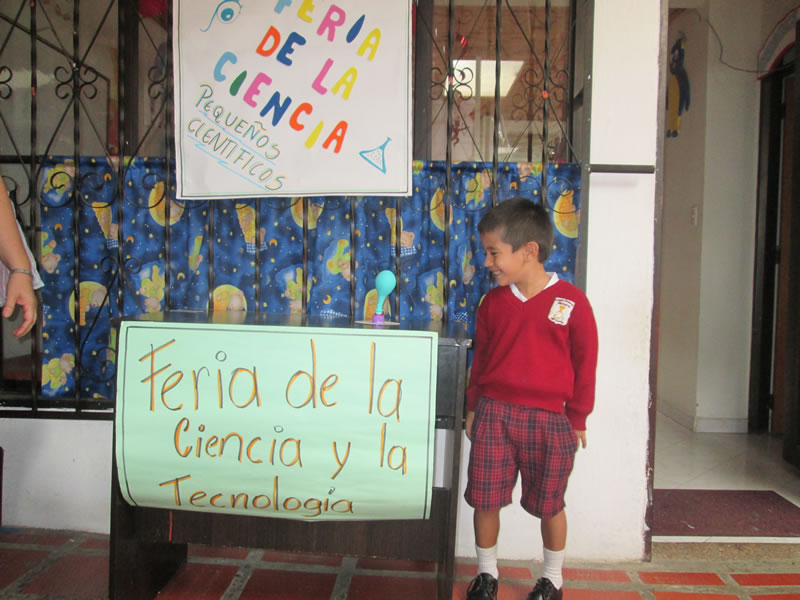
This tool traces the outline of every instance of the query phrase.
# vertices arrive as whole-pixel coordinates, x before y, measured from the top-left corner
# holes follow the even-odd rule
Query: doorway
[[[691,107],[683,115],[683,128],[665,141],[665,188],[662,226],[657,404],[653,514],[655,524],[665,509],[663,491],[713,490],[775,492],[795,506],[800,506],[800,478],[796,467],[785,460],[784,441],[798,428],[792,400],[798,395],[790,374],[797,370],[791,348],[792,307],[792,260],[786,255],[799,249],[782,246],[785,273],[778,272],[777,239],[791,240],[793,214],[784,209],[785,231],[779,229],[779,198],[792,196],[791,177],[799,151],[792,147],[795,111],[787,116],[782,98],[793,98],[797,91],[787,80],[793,69],[783,69],[780,81],[772,81],[759,100],[755,94],[743,112],[754,116],[761,110],[761,146],[739,154],[728,151],[732,144],[743,149],[752,138],[730,136],[731,108],[721,100],[719,81],[723,67],[711,71],[708,60],[718,48],[704,45],[711,26],[707,13],[687,9],[670,11],[668,49],[685,38],[685,64],[691,83]],[[729,293],[739,285],[750,287],[752,255],[742,251],[753,238],[738,241],[751,226],[758,232],[757,246],[763,251],[755,273],[752,329],[749,302],[742,301],[743,294]],[[752,168],[758,159],[758,222],[743,207],[748,203],[752,211],[756,203],[742,169]],[[729,533],[729,513],[720,510],[728,520],[709,536],[739,536]],[[721,285],[716,268],[725,269],[727,288]],[[698,510],[688,507],[682,515],[696,519]],[[777,415],[774,409],[775,393],[783,399]],[[717,14],[710,21],[731,25]],[[749,379],[743,367],[753,360]],[[723,168],[740,169],[722,177]],[[708,103],[706,94],[715,94],[716,103]],[[731,32],[719,32],[723,39],[731,39]],[[763,134],[769,123],[773,136]],[[750,398],[742,397],[749,383]],[[654,541],[665,541],[654,531]],[[778,437],[775,426],[787,435]],[[702,258],[708,270],[701,273]],[[770,234],[774,244],[765,242]]]
[[[752,432],[766,432],[783,441],[783,458],[795,466],[800,466],[800,420],[798,416],[798,395],[797,364],[799,347],[795,335],[798,319],[791,308],[797,296],[800,248],[791,241],[798,238],[800,215],[794,210],[800,190],[793,186],[793,176],[799,161],[797,142],[800,131],[797,115],[799,89],[796,83],[795,48],[791,48],[769,75],[762,79],[759,151],[759,179],[754,280],[753,326],[748,429]]]

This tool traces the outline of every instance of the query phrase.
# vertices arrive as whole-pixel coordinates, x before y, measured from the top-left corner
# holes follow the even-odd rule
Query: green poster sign
[[[435,332],[146,322],[123,322],[120,331],[117,383],[116,456],[121,492],[129,503],[140,506],[310,520],[420,519],[429,517],[432,485],[438,338]]]

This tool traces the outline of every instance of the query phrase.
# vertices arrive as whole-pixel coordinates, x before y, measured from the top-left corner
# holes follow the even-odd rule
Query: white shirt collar
[[[529,299],[523,295],[515,284],[511,283],[509,286],[511,291],[517,298],[523,302],[525,302]],[[550,278],[547,284],[543,289],[546,289],[557,283],[559,279],[557,273],[553,272],[547,272]]]

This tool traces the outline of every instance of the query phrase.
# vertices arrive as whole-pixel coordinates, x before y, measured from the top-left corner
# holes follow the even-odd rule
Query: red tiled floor
[[[434,562],[362,558],[343,561],[342,557],[301,553],[275,552],[245,548],[218,548],[190,544],[189,562],[171,579],[157,600],[216,600],[227,594],[233,600],[308,600],[335,597],[351,600],[388,600],[414,598],[428,600],[436,597],[437,582]],[[626,564],[565,569],[565,600],[780,600],[800,600],[800,578],[793,555],[788,555],[789,562],[758,562],[738,568],[735,574],[723,563],[702,563],[698,572],[687,572],[673,562],[635,565]],[[62,600],[98,600],[107,598],[109,537],[95,534],[59,532],[37,534],[35,530],[4,530],[0,537],[0,597],[58,598]],[[526,597],[539,573],[537,562],[501,561],[498,600],[521,600]],[[474,559],[457,560],[453,600],[463,600],[476,568]],[[251,556],[264,560],[254,571]],[[83,540],[79,546],[69,540]],[[355,574],[348,570],[355,563]]]
[[[681,572],[639,572],[639,578],[643,583],[651,585],[688,585],[721,586],[725,585],[718,575],[711,573]]]
[[[162,590],[158,596],[158,600],[218,600],[229,586],[238,569],[237,566],[200,564],[185,564]]]
[[[46,551],[19,549],[0,549],[0,589],[6,587],[43,561],[50,554]]]
[[[337,567],[341,565],[342,559],[340,556],[326,555],[320,555],[304,553],[291,553],[283,552],[265,551],[262,560],[269,562],[296,564],[315,565],[328,566]]]
[[[384,600],[406,600],[410,598],[436,598],[436,578],[414,578],[366,575],[356,575],[352,577],[346,600],[373,600],[377,598]]]
[[[108,551],[109,547],[109,538],[89,538],[82,543],[79,547],[82,550],[91,550]]]
[[[661,592],[657,591],[653,593],[656,600],[739,600],[739,596],[728,594],[702,593],[696,592]]]
[[[60,559],[48,568],[33,581],[22,588],[23,592],[32,594],[53,595],[70,598],[85,599],[106,598],[108,591],[108,557],[81,555],[69,555]]]
[[[476,575],[476,563],[473,563],[461,561],[457,561],[455,565],[455,575],[458,576],[470,577],[471,578]]]
[[[565,587],[563,596],[563,600],[641,600],[641,595],[637,592],[631,591],[609,590],[572,589],[571,589]]]
[[[330,597],[337,578],[336,574],[320,573],[300,571],[282,571],[262,569],[257,569],[253,573],[241,594],[240,600],[316,600]]]
[[[617,570],[587,569],[577,569],[563,568],[563,576],[566,581],[584,581],[607,582],[623,582],[628,583],[632,581],[626,572]]]
[[[435,572],[436,563],[428,561],[398,560],[374,558],[359,558],[357,562],[356,568],[361,569],[401,571],[424,572]]]
[[[65,535],[43,535],[21,534],[6,532],[0,533],[0,543],[26,544],[31,545],[58,546],[65,544],[70,540],[70,537]]]
[[[193,557],[218,558],[246,559],[250,550],[246,548],[226,547],[215,547],[198,544],[189,544],[188,551],[188,556]]]
[[[530,568],[507,566],[499,565],[498,569],[501,580],[508,579],[519,579],[531,581],[531,586],[533,583],[533,577]]]
[[[800,586],[800,573],[765,573],[763,574],[731,574],[731,577],[738,583],[743,586]]]

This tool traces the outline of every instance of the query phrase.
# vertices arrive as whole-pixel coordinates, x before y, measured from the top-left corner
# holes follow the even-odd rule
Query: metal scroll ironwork
[[[62,273],[64,302],[72,301],[73,321],[63,326],[74,341],[73,390],[54,398],[42,394],[43,380],[60,377],[70,364],[48,366],[56,357],[42,356],[45,313],[31,336],[29,374],[14,383],[6,377],[0,395],[0,414],[53,415],[81,418],[110,418],[112,410],[111,382],[114,376],[112,330],[103,344],[92,341],[109,320],[131,310],[145,310],[148,300],[141,292],[142,273],[146,268],[131,241],[131,211],[147,211],[168,225],[181,214],[204,215],[207,254],[193,259],[204,262],[209,294],[197,304],[213,306],[217,275],[215,250],[221,225],[209,202],[178,203],[170,194],[173,184],[171,2],[142,4],[115,0],[4,0],[0,10],[0,169],[13,195],[27,238],[44,270]],[[547,163],[575,161],[569,138],[571,41],[574,29],[572,7],[562,2],[487,0],[483,2],[414,0],[415,54],[424,58],[416,63],[415,86],[427,88],[415,96],[415,121],[423,114],[426,122],[416,129],[415,147],[427,148],[414,159],[445,162],[445,189],[422,208],[443,225],[443,273],[450,273],[451,249],[463,243],[449,229],[454,214],[478,218],[478,204],[463,200],[485,194],[497,203],[501,170],[507,162],[519,163],[520,185],[543,200],[554,214],[568,213],[570,205],[547,199],[570,195],[570,179],[547,178]],[[261,199],[233,204],[227,209],[254,215],[251,261],[255,266],[255,312],[264,306],[263,290],[271,284],[261,266],[270,260],[271,240],[260,239],[266,209],[291,210],[303,224],[301,289],[296,297],[305,312],[312,280],[309,263],[319,251],[317,233],[311,226],[319,210],[313,199]],[[404,286],[402,255],[410,251],[402,224],[403,199],[395,199],[393,206],[391,267]],[[354,275],[357,265],[356,248],[360,234],[354,222],[364,208],[364,199],[348,197],[339,200],[349,216],[349,250],[339,266]],[[191,249],[166,226],[158,240],[166,266],[183,259]],[[165,268],[161,309],[173,307],[173,270]],[[86,243],[105,243],[102,258],[91,264],[81,258]],[[458,165],[464,161],[486,165],[467,181],[458,179]],[[57,259],[45,234],[61,236],[71,249]],[[444,285],[442,320],[462,318],[448,310],[452,285]],[[154,157],[163,162],[163,180],[141,166]],[[348,280],[351,316],[357,309],[355,276]],[[57,231],[42,227],[42,214],[59,216]],[[87,269],[103,289],[84,286]],[[105,231],[87,232],[87,219]],[[512,69],[518,69],[510,84],[503,77]],[[103,161],[100,171],[91,160]]]

